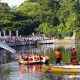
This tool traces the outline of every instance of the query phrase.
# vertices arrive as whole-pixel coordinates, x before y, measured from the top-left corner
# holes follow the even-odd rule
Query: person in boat
[[[28,61],[28,55],[29,54],[25,55],[25,60]]]
[[[60,49],[58,49],[55,51],[56,63],[57,64],[61,64],[62,57],[62,53]]]
[[[73,48],[71,54],[71,61],[73,64],[77,64],[78,63],[77,58],[77,52],[75,48]]]
[[[33,58],[31,54],[28,56],[29,61],[33,61]]]
[[[40,61],[43,60],[43,56],[41,55],[39,55]]]
[[[49,64],[49,57],[47,56],[45,56],[45,64]]]
[[[36,54],[34,57],[35,61],[40,61],[40,59],[39,55]]]
[[[39,55],[40,59],[40,61],[45,63],[46,61],[46,65],[48,63],[47,56],[45,57],[41,55]]]
[[[18,57],[20,61],[22,58],[23,60],[23,55],[20,53]]]

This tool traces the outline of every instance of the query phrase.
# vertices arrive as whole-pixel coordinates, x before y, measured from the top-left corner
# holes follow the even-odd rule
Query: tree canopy
[[[66,36],[72,36],[73,32],[75,31],[77,35],[78,38],[80,38],[80,31],[79,33],[80,27],[79,28],[80,24],[80,2],[77,1],[79,0],[28,0],[28,1],[26,0],[26,1],[19,6],[20,7],[15,7],[11,8],[5,3],[0,3],[0,29],[5,30],[13,30],[13,31],[17,30],[17,29],[21,31],[22,34],[23,32],[23,35],[26,35],[34,33],[32,32],[36,33],[35,29],[39,30],[36,32],[43,33],[47,36],[55,36],[59,38],[64,38]]]

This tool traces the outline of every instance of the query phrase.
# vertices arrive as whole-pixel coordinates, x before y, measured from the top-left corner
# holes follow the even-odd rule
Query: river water
[[[18,60],[13,60],[13,59],[8,58],[10,55],[7,57],[9,60],[7,60],[5,56],[6,54],[8,55],[7,53],[9,53],[9,51],[7,52],[6,50],[2,50],[0,53],[0,57],[1,55],[0,59],[2,60],[1,62],[2,64],[2,62],[7,64],[4,64],[0,65],[0,80],[80,80],[80,74],[73,75],[69,74],[65,74],[63,75],[59,74],[55,74],[45,73],[43,72],[42,68],[44,65],[45,64],[41,65],[40,64],[32,65],[19,65],[17,61]],[[55,44],[51,45],[52,44],[48,45],[44,45],[32,46],[28,46],[14,47],[17,51],[17,53],[15,55],[16,59],[17,59],[17,57],[19,53],[20,50],[24,55],[28,53],[33,53],[37,54],[35,53],[39,54],[42,53],[40,54],[44,54],[44,55],[52,52],[53,55],[54,50],[57,48],[61,48],[64,53],[64,54],[69,53],[70,53],[72,48],[75,47],[76,47],[76,48],[79,53],[79,47],[80,49],[79,45],[78,47],[74,44],[69,45],[71,44],[61,45],[62,44],[58,45],[53,45]],[[8,61],[11,60],[13,61],[10,62]],[[53,62],[53,58],[51,58],[52,60]],[[9,63],[5,63],[7,62],[9,62]],[[51,57],[53,57],[52,55]]]

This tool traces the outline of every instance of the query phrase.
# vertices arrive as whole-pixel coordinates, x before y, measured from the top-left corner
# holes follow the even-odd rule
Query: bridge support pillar
[[[18,30],[16,30],[16,37],[17,39],[19,35],[18,34]]]
[[[12,36],[11,31],[9,31],[9,36],[11,39]]]
[[[6,31],[3,31],[3,37],[7,36],[6,35]]]

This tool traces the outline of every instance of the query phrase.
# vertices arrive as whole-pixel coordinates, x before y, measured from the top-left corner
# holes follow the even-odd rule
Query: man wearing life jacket
[[[61,64],[62,54],[60,49],[57,49],[55,52],[56,60],[56,64]]]

